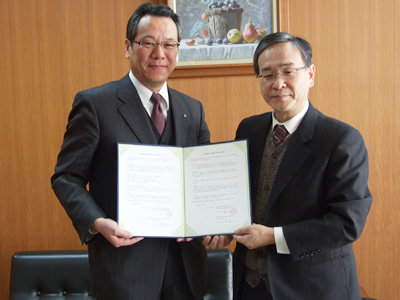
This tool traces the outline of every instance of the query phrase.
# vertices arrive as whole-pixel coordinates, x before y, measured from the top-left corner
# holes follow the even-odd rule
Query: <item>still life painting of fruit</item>
[[[169,4],[179,16],[183,31],[180,49],[178,57],[180,61],[189,60],[189,61],[204,60],[223,60],[247,58],[251,58],[258,42],[269,33],[276,31],[274,22],[275,18],[275,0],[169,0]]]

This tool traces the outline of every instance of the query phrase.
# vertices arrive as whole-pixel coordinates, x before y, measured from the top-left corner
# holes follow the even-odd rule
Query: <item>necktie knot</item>
[[[272,136],[273,142],[276,148],[277,147],[284,141],[284,140],[288,133],[284,125],[275,125]]]
[[[160,104],[161,100],[161,96],[157,93],[153,93],[150,99],[154,105],[153,106],[152,115],[151,113],[151,118],[159,133],[162,135],[165,127],[165,118]]]
[[[160,94],[156,93],[153,93],[151,97],[151,102],[152,100],[153,104],[160,104],[161,100],[161,98]]]

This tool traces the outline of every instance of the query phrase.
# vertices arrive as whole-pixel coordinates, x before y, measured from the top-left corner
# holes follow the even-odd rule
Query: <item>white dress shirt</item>
[[[153,107],[153,103],[150,99],[153,93],[152,91],[143,85],[140,81],[136,79],[132,72],[133,71],[129,71],[129,76],[138,93],[143,105],[147,112],[150,117],[152,112]],[[162,100],[160,103],[165,119],[167,119],[167,114],[169,107],[169,97],[168,92],[167,83],[165,82],[161,89],[157,92],[162,96]]]

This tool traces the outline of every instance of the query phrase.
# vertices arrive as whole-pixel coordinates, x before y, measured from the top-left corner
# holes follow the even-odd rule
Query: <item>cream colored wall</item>
[[[7,299],[11,255],[17,251],[33,250],[78,249],[82,248],[69,220],[51,190],[50,179],[61,143],[73,97],[77,91],[120,78],[128,71],[123,45],[127,20],[140,1],[110,0],[22,0],[10,1],[2,0],[0,4],[0,37],[2,41],[0,61],[0,137],[3,143],[0,149],[0,241],[0,299]],[[385,0],[384,5],[378,0],[320,0],[280,0],[280,29],[307,38],[314,47],[314,62],[317,68],[316,84],[310,95],[311,102],[324,113],[347,122],[358,128],[364,136],[370,155],[370,187],[374,197],[374,202],[364,233],[355,246],[361,284],[369,295],[381,299],[400,299],[399,278],[400,257],[399,222],[396,214],[400,207],[396,197],[400,192],[396,181],[399,177],[400,168],[396,153],[400,150],[400,122],[398,117],[400,92],[396,85],[400,82],[400,3],[395,0]],[[168,83],[172,86],[203,101],[213,142],[233,139],[238,122],[246,116],[270,110],[259,94],[258,86],[250,65],[218,68],[178,68]]]

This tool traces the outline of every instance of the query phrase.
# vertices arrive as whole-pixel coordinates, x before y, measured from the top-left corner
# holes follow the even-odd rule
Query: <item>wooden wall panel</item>
[[[400,299],[399,281],[400,223],[397,217],[400,206],[397,196],[400,191],[398,183],[400,164],[395,154],[400,150],[399,143],[399,100],[400,38],[399,24],[400,8],[398,1],[387,1],[383,2],[370,0],[347,1],[345,0],[333,1],[289,0],[284,2],[287,14],[285,18],[286,30],[293,34],[304,37],[310,41],[313,46],[314,60],[317,69],[316,76],[316,84],[311,93],[310,98],[313,104],[327,114],[349,123],[359,129],[364,137],[369,151],[370,161],[370,177],[369,184],[374,199],[372,209],[360,240],[355,243],[355,251],[358,264],[360,283],[368,295],[381,299]]]
[[[269,109],[260,94],[258,82],[254,76],[225,76],[223,77],[178,78],[168,80],[168,85],[202,101],[204,105],[206,113],[206,120],[210,129],[212,142],[218,142],[234,139],[237,126],[242,119],[250,115]]]
[[[128,72],[128,63],[124,57],[125,26],[130,15],[141,1],[115,0],[21,0],[11,1],[1,0],[0,5],[0,99],[1,103],[0,116],[0,210],[0,299],[7,299],[11,256],[15,251],[34,250],[83,249],[71,223],[52,192],[50,180],[74,95],[77,91],[120,78]],[[400,111],[398,102],[400,77],[400,3],[395,0],[386,0],[383,5],[379,0],[320,0],[279,0],[281,13],[279,21],[282,30],[305,37],[312,43],[317,70],[316,84],[310,95],[311,102],[323,112],[347,122],[359,129],[365,138],[370,155],[370,185],[374,198],[372,210],[362,237],[355,245],[361,284],[369,295],[381,299],[400,299],[399,279],[400,225],[397,216],[400,206],[396,196],[400,193],[397,181],[400,176],[400,164],[396,155],[400,148],[400,119],[396,116]],[[250,66],[232,66],[220,68],[177,68],[168,84],[201,100],[205,104],[206,116],[214,142],[233,139],[238,124],[244,117],[270,110],[259,93],[259,88]]]
[[[0,263],[1,267],[0,280],[0,299],[8,299],[9,277],[11,256],[15,251],[69,249],[82,249],[77,235],[64,211],[51,190],[50,179],[61,143],[72,101],[77,91],[120,78],[128,72],[128,63],[124,56],[124,45],[126,22],[138,4],[145,1],[71,0],[17,0],[15,1],[0,1],[0,37],[1,41],[0,58],[0,136],[2,143],[0,150]]]

